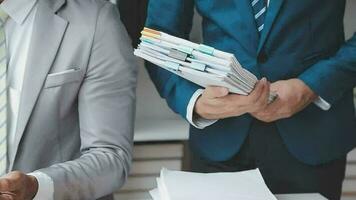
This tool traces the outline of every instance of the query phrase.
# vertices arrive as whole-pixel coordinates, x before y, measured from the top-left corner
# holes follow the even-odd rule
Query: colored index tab
[[[152,29],[145,27],[144,27],[143,31],[146,32],[151,32],[149,33],[160,35],[161,33],[160,32],[153,29]]]
[[[213,55],[214,53],[215,48],[214,50],[214,48],[203,44],[200,44],[198,50],[203,53],[210,55]]]
[[[142,36],[140,39],[142,42],[146,42],[151,44],[155,44],[155,42],[149,38],[147,37]]]
[[[181,66],[177,63],[172,62],[168,61],[165,61],[164,66],[175,71],[178,71],[180,67]]]
[[[155,38],[159,38],[161,36],[150,32],[143,31],[141,32],[142,36],[143,36]]]

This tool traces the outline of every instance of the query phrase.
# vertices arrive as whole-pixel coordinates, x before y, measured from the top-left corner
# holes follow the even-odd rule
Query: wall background
[[[345,29],[346,37],[348,38],[352,36],[356,31],[356,0],[347,0],[347,7],[345,17]]]

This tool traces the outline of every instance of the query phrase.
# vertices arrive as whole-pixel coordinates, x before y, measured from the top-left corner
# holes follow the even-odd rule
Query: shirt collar
[[[27,16],[28,16],[35,5],[37,1],[38,0],[5,0],[1,3],[0,8],[2,9],[8,14],[10,18],[14,20],[16,23],[21,24],[26,20]]]

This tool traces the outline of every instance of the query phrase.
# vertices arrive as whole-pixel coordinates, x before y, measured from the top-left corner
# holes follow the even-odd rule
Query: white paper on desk
[[[309,193],[311,194],[288,194],[276,195],[278,200],[329,200],[319,194],[313,193]]]
[[[155,189],[154,189],[150,191],[149,192],[149,193],[151,196],[153,200],[161,200],[158,188],[157,188]]]
[[[195,199],[214,200],[220,199],[229,200],[277,200],[273,194],[269,190],[265,184],[263,179],[258,169],[241,172],[227,173],[214,173],[206,174],[186,172],[176,171],[171,171],[164,169],[161,172],[161,183],[165,189],[164,193],[168,195],[168,199],[160,199],[163,200],[197,200]],[[159,192],[162,193],[161,188],[159,188]]]
[[[158,195],[160,200],[170,200],[170,198],[168,192],[168,191],[165,184],[161,178],[157,178],[156,181],[157,179],[156,183],[157,181]]]

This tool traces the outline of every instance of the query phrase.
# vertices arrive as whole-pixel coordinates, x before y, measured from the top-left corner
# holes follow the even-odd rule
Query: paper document
[[[288,194],[276,195],[277,199],[280,200],[328,200],[328,199],[319,194],[314,193],[316,194],[310,193],[312,194]]]
[[[178,171],[172,171],[162,168],[160,176],[157,180],[157,189],[151,191],[150,194],[153,200],[194,200],[198,199],[211,200],[221,199],[228,200],[277,200],[275,196],[270,192],[265,183],[259,170],[258,169],[240,172],[224,173],[209,173],[205,174],[201,173],[184,172]]]
[[[142,31],[141,42],[138,47],[134,52],[135,55],[175,74],[183,78],[203,87],[214,86],[219,86],[226,87],[232,93],[243,95],[248,95],[254,88],[258,80],[256,76],[247,70],[243,68],[234,55],[230,53],[224,52],[209,46],[202,44],[197,44],[187,40],[170,35],[166,33],[147,28]],[[320,98],[314,102],[314,103],[323,110],[327,110],[331,107]],[[269,102],[271,102],[277,98],[277,94],[271,92],[269,98]]]
[[[144,59],[181,77],[203,87],[214,86],[220,86],[228,88],[230,92],[242,95],[248,95],[254,88],[258,80],[256,76],[242,67],[233,54],[221,51],[202,44],[198,44],[157,31],[151,29],[145,28],[142,32],[141,42],[138,47],[134,52],[135,55]],[[276,94],[271,93],[269,99],[271,103],[277,96]]]

